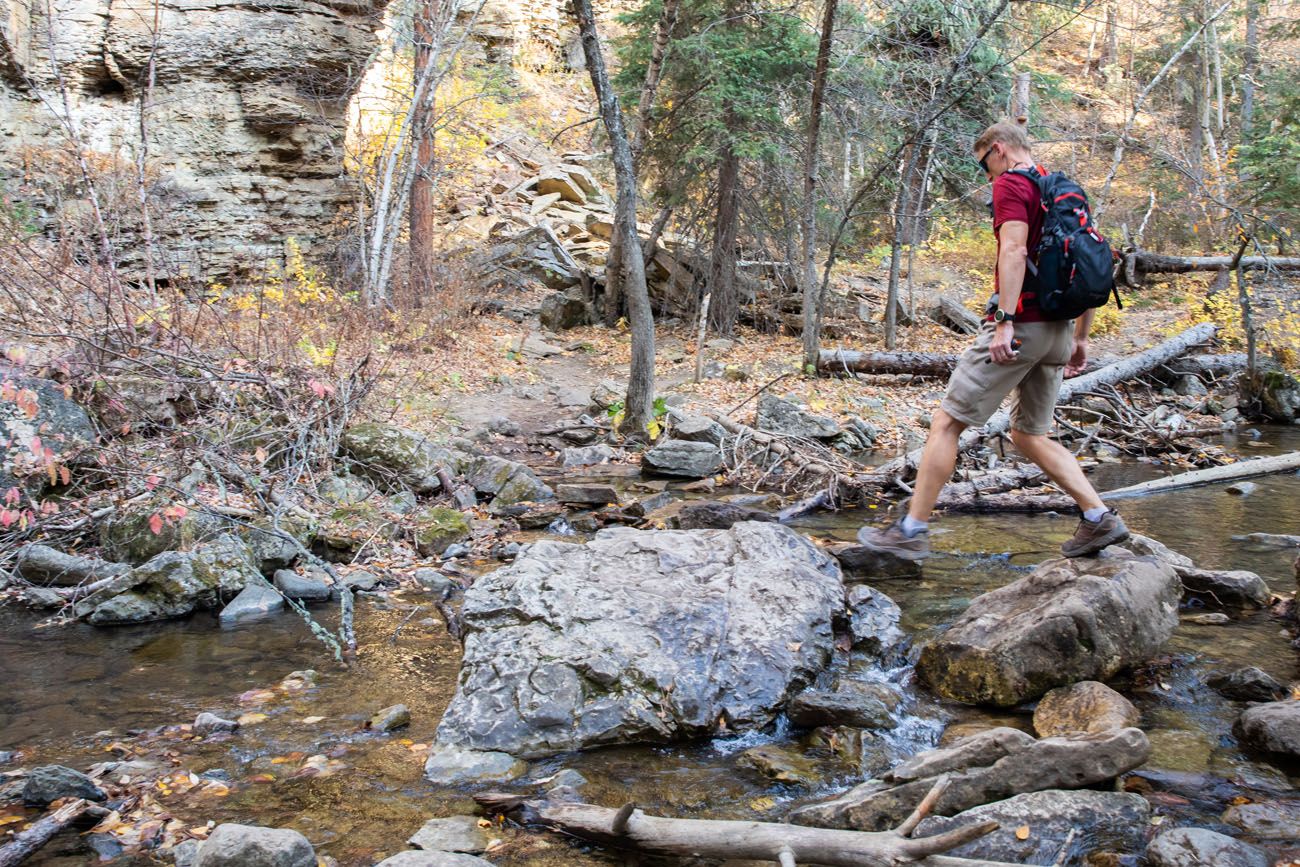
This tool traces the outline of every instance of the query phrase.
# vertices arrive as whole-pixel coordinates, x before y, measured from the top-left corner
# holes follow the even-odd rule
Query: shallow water
[[[399,849],[426,818],[471,810],[470,789],[438,789],[421,780],[423,752],[455,687],[459,653],[427,596],[409,592],[359,601],[360,661],[349,670],[340,669],[293,614],[234,628],[221,628],[212,616],[114,630],[77,626],[41,628],[27,611],[0,608],[0,750],[22,749],[24,766],[56,761],[82,767],[113,757],[105,749],[133,732],[190,722],[199,711],[267,714],[231,738],[185,741],[175,729],[141,738],[155,748],[173,738],[181,768],[227,773],[231,792],[221,797],[194,791],[158,797],[168,810],[188,823],[231,820],[297,828],[345,867],[369,864]],[[591,802],[618,805],[632,799],[649,812],[698,817],[777,818],[795,804],[827,796],[904,756],[933,745],[948,722],[993,720],[1029,729],[1029,712],[990,713],[935,700],[910,688],[910,666],[885,671],[859,657],[852,662],[862,676],[907,686],[908,698],[897,729],[873,739],[859,768],[825,751],[811,752],[822,782],[812,787],[772,783],[736,763],[743,748],[755,745],[798,746],[806,734],[778,724],[775,731],[684,746],[613,748],[534,763],[527,780],[542,780],[563,766],[576,769],[591,781],[581,792]],[[1269,614],[1257,612],[1220,627],[1183,621],[1160,662],[1124,682],[1156,751],[1141,773],[1154,787],[1179,793],[1158,808],[1172,819],[1212,824],[1231,798],[1293,790],[1300,778],[1241,753],[1230,731],[1240,707],[1204,687],[1205,676],[1218,667],[1255,664],[1286,683],[1300,677],[1296,653]],[[920,580],[882,580],[875,584],[899,603],[914,644],[952,620],[978,594],[1013,580],[1047,557],[1073,532],[1074,518],[1039,515],[957,515],[936,521],[932,543],[943,554],[928,562]],[[1278,593],[1295,590],[1290,554],[1233,542],[1232,535],[1253,532],[1300,534],[1300,476],[1260,478],[1251,497],[1231,497],[1218,485],[1122,502],[1128,525],[1207,566],[1256,570]],[[555,839],[515,839],[488,855],[496,864],[621,864],[600,852],[581,851]],[[797,528],[816,536],[849,540],[873,511],[810,515]],[[362,728],[372,711],[400,701],[411,707],[412,725],[394,735],[375,735]],[[1127,463],[1102,465],[1094,476],[1103,490],[1158,475],[1159,467]],[[1263,454],[1300,448],[1300,428],[1261,428],[1265,448],[1240,447],[1242,452]],[[28,863],[48,865],[89,863],[70,836]],[[319,671],[318,686],[296,692],[273,689],[286,674],[309,667]],[[329,775],[294,777],[317,754],[342,765]],[[241,693],[271,689],[241,703]]]

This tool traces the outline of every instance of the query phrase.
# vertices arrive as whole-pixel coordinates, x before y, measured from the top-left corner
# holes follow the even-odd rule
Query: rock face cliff
[[[285,239],[296,238],[306,249],[325,236],[342,203],[356,197],[343,178],[343,142],[349,102],[372,49],[386,0],[284,0],[263,4],[219,0],[72,0],[0,0],[0,181],[40,207],[35,219],[49,227],[67,215],[55,213],[53,202],[78,194],[75,169],[64,174],[68,189],[55,189],[59,177],[46,169],[74,152],[63,97],[93,168],[107,173],[99,191],[112,213],[119,254],[128,270],[142,266],[133,171],[141,140],[140,98],[153,56],[156,82],[146,123],[155,232],[163,241],[157,265],[160,276],[218,277],[280,257]]]

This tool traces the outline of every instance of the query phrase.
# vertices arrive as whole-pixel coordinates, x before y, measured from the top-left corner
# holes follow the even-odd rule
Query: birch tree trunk
[[[815,369],[819,340],[818,327],[820,318],[817,303],[820,297],[815,262],[816,236],[816,193],[819,151],[819,138],[825,87],[828,72],[837,0],[825,0],[822,23],[812,87],[804,161],[804,196],[802,201],[800,218],[802,241],[800,277],[803,309],[802,340],[805,369]]]
[[[633,155],[616,96],[609,81],[590,0],[573,0],[586,62],[597,97],[603,122],[610,140],[616,183],[614,230],[626,252],[639,251],[636,221],[637,205],[637,189]],[[654,382],[654,327],[646,283],[644,260],[640,255],[623,255],[623,270],[627,280],[624,285],[631,329],[632,351],[629,381],[621,430],[628,435],[643,435],[653,416]]]

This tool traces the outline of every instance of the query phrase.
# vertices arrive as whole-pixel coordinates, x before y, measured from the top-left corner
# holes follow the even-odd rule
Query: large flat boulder
[[[1060,686],[1084,680],[1103,681],[1124,668],[1153,658],[1175,629],[1182,585],[1173,567],[1150,557],[1135,557],[1125,554],[1103,558],[1056,559],[1046,562],[1028,576],[976,598],[948,630],[924,647],[917,668],[920,678],[943,697],[967,703],[1012,706]]]
[[[760,430],[784,436],[817,439],[826,439],[835,437],[841,432],[838,423],[829,417],[814,414],[803,408],[793,402],[765,392],[760,396],[756,412],[755,427]]]
[[[391,487],[405,487],[419,494],[436,492],[441,486],[436,472],[441,466],[453,475],[460,470],[465,456],[439,446],[417,431],[381,423],[367,422],[351,426],[343,434],[341,440],[342,449],[357,463],[359,470],[381,484]]]
[[[981,750],[964,749],[961,740],[948,750],[931,751],[938,756],[915,756],[911,763],[929,768],[931,775],[916,777],[904,772],[910,779],[896,783],[877,781],[866,782],[832,801],[800,808],[789,819],[796,824],[877,832],[894,827],[910,813],[933,786],[940,773],[949,773],[950,785],[935,804],[933,814],[948,817],[962,811],[1029,792],[1053,789],[1078,789],[1106,781],[1141,765],[1150,756],[1150,745],[1144,733],[1135,727],[1094,734],[1077,734],[1027,741],[1003,738]],[[961,762],[996,755],[1002,750],[1005,754],[986,765],[961,766]],[[887,778],[899,779],[897,770]]]
[[[130,565],[110,562],[89,556],[69,554],[48,546],[39,544],[28,544],[19,549],[16,560],[17,571],[24,580],[37,585],[76,586],[119,575],[129,571]]]
[[[832,617],[842,605],[843,592],[838,565],[800,535],[778,524],[742,522],[727,530],[670,531],[603,530],[585,545],[545,541],[526,546],[513,564],[479,579],[466,593],[462,613],[467,632],[458,689],[437,731],[438,743],[533,757],[606,744],[668,741],[760,727],[772,721],[788,699],[812,681],[832,657]]]

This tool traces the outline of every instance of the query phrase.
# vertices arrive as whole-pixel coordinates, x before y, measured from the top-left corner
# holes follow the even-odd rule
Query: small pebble
[[[1229,486],[1225,489],[1227,493],[1239,496],[1247,496],[1254,492],[1257,488],[1257,484],[1247,481],[1240,481]]]
[[[233,732],[239,728],[239,722],[222,718],[215,714],[208,712],[201,712],[196,718],[193,724],[193,730],[196,734],[205,735],[218,732]]]

